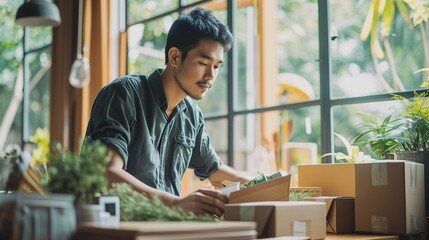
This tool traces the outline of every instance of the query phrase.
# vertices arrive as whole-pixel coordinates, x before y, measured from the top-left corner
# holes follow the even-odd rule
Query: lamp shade
[[[17,12],[16,17],[16,23],[25,26],[56,26],[61,23],[61,19],[60,14],[58,8],[54,3],[43,0],[31,0],[26,2],[20,6]]]

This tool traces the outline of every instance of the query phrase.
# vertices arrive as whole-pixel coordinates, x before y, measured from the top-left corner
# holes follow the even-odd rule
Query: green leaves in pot
[[[74,194],[76,202],[91,203],[107,184],[108,182],[105,174],[106,168],[111,156],[104,144],[99,141],[92,141],[86,140],[82,146],[80,155],[67,150],[63,150],[60,144],[54,144],[50,155],[50,159],[47,165],[47,177],[45,180],[45,185],[49,192],[56,193],[65,193]]]
[[[105,194],[117,196],[120,198],[120,215],[121,221],[207,221],[215,221],[216,219],[214,216],[206,215],[199,216],[192,213],[185,213],[181,208],[169,207],[164,204],[158,197],[149,198],[133,189],[127,183],[114,183],[111,188],[105,190]]]

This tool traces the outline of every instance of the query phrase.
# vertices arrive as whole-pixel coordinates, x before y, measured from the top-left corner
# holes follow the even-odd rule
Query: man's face
[[[180,61],[175,70],[174,77],[178,85],[184,93],[197,100],[202,99],[205,94],[214,82],[218,74],[220,66],[223,62],[223,46],[217,42],[212,40],[201,40],[197,47],[189,51],[185,59]]]

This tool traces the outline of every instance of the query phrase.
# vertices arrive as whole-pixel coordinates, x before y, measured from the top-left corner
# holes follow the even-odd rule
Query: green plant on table
[[[401,149],[400,139],[401,139],[400,135],[405,127],[405,123],[401,119],[395,118],[395,113],[391,113],[383,119],[382,123],[378,123],[376,119],[371,117],[372,116],[360,115],[364,118],[371,118],[366,122],[362,123],[358,125],[364,131],[353,139],[353,144],[363,147],[361,146],[368,144],[376,156],[382,159],[384,158],[386,154],[394,152]]]
[[[37,145],[36,149],[34,149],[32,153],[32,157],[33,163],[37,166],[42,168],[45,174],[47,171],[47,161],[48,163],[50,149],[49,148],[50,140],[49,131],[46,129],[37,128],[35,134],[29,138],[30,141]]]
[[[61,144],[54,144],[50,155],[50,159],[47,165],[47,177],[44,182],[48,191],[52,193],[65,193],[74,194],[76,203],[92,203],[96,196],[100,194],[102,190],[108,183],[105,173],[106,167],[110,159],[110,154],[105,146],[99,141],[84,142],[81,149],[80,155],[67,150],[62,149]]]
[[[120,198],[120,215],[121,221],[215,221],[216,219],[214,216],[206,215],[199,216],[192,213],[186,213],[180,208],[166,206],[159,198],[155,197],[149,198],[133,189],[127,183],[115,183],[109,188],[104,190],[105,194],[119,196]]]
[[[334,156],[337,161],[341,162],[348,162],[352,163],[357,162],[368,161],[371,159],[369,155],[365,155],[364,153],[360,151],[358,146],[355,146],[350,143],[345,137],[339,134],[335,133],[333,134],[338,137],[344,145],[346,148],[347,152],[346,154],[341,152],[328,153],[321,156],[321,158],[323,158],[329,156]]]
[[[303,201],[307,198],[312,197],[312,193],[309,191],[290,191],[289,197],[289,201]]]
[[[404,151],[429,151],[429,104],[428,91],[419,93],[415,91],[412,98],[408,99],[399,95],[393,95],[392,99],[402,101],[406,104],[404,112],[397,115],[395,113],[391,113],[385,117],[381,124],[379,124],[374,120],[369,120],[365,123],[359,124],[362,128],[363,132],[355,137],[354,143],[362,146],[368,144],[376,155],[381,158],[384,158],[386,154]]]
[[[424,92],[419,93],[415,92],[413,98],[409,99],[399,95],[394,95],[393,99],[399,100],[403,100],[408,101],[406,105],[406,109],[403,114],[404,118],[407,122],[406,127],[403,132],[403,140],[401,143],[402,149],[405,151],[429,151],[429,98],[428,96],[429,90]]]

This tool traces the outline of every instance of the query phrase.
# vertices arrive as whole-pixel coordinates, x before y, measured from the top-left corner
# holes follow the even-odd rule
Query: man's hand
[[[223,194],[215,190],[205,189],[200,189],[190,194],[185,197],[181,198],[176,201],[175,205],[182,208],[186,212],[192,212],[196,214],[196,215],[213,214],[219,217],[223,215],[224,211],[224,205],[228,202],[228,198]]]

